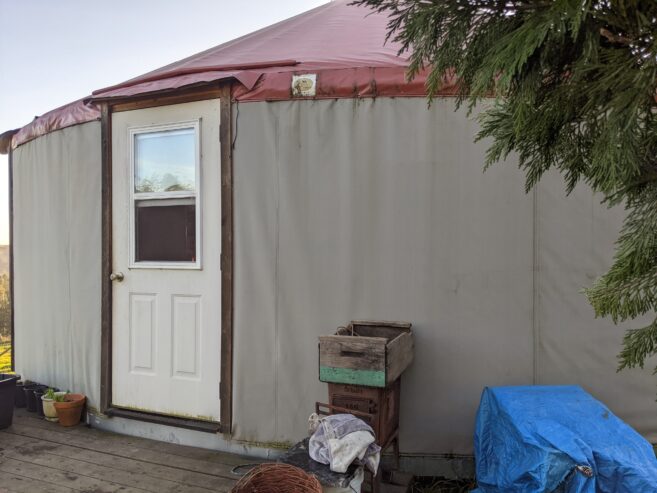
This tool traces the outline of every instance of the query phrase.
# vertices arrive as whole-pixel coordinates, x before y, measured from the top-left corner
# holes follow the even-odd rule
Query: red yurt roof
[[[292,98],[291,81],[294,74],[316,74],[316,99],[388,96],[425,96],[425,78],[423,73],[410,82],[406,80],[408,57],[398,55],[399,46],[391,41],[385,42],[388,17],[384,14],[374,13],[367,8],[349,5],[349,0],[336,0],[291,18],[114,86],[94,91],[91,96],[44,114],[22,129],[13,137],[12,146],[14,147],[46,133],[78,123],[99,119],[99,111],[94,102],[135,97],[151,94],[162,94],[186,87],[229,79],[237,81],[233,88],[233,99],[240,101],[284,100]],[[454,94],[453,84],[447,83],[442,94]]]

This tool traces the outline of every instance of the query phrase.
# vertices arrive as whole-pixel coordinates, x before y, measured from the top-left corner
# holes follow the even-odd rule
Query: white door
[[[113,271],[112,404],[116,407],[215,422],[219,421],[220,344],[221,324],[221,186],[219,133],[220,115],[219,99],[113,113],[112,118],[112,215]]]

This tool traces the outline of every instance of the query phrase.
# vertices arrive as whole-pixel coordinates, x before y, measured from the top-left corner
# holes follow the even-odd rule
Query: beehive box
[[[372,415],[372,421],[365,419],[372,427],[379,445],[385,446],[388,441],[399,428],[400,386],[400,380],[398,379],[384,388],[367,387],[360,385],[354,385],[329,383],[329,403],[333,406]]]
[[[400,322],[366,321],[353,321],[349,326],[338,329],[335,335],[319,336],[319,373],[321,381],[326,382],[377,387],[386,387],[395,381],[413,360],[413,337],[410,323]]]

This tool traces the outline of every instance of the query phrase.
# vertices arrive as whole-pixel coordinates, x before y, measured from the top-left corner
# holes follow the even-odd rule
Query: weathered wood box
[[[400,322],[365,321],[353,321],[349,326],[338,329],[335,335],[319,336],[319,368],[320,380],[325,382],[376,387],[387,387],[397,380],[403,371],[409,366],[413,359],[413,336],[410,323]]]
[[[400,378],[384,388],[379,388],[356,385],[329,383],[329,404],[338,408],[346,409],[353,414],[354,411],[367,414],[372,417],[358,416],[372,426],[378,443],[384,447],[399,429],[400,385]]]

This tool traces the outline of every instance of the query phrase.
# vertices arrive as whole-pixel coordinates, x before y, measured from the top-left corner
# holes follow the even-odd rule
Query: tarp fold
[[[483,392],[477,416],[475,436],[475,452],[478,493],[536,493],[551,492],[574,493],[645,493],[657,491],[657,461],[652,446],[632,428],[617,417],[604,405],[578,386],[520,386],[487,388]]]

